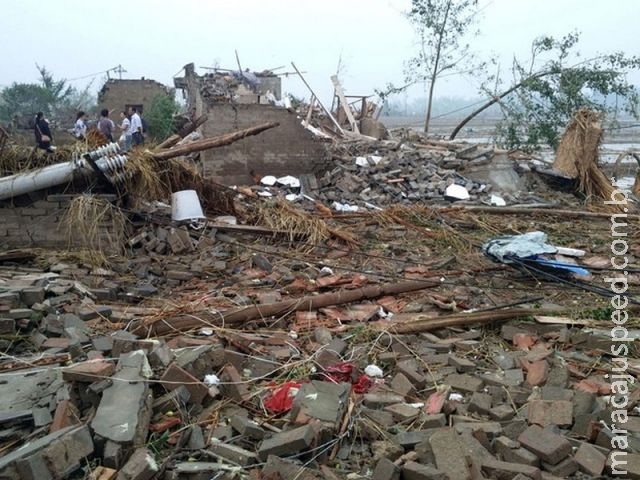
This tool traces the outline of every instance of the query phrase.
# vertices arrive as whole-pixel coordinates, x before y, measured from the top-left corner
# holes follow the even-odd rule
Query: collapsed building
[[[193,63],[184,67],[185,76],[174,79],[175,87],[183,91],[187,99],[188,111],[196,118],[206,114],[209,120],[200,128],[205,138],[248,127],[260,122],[279,122],[279,127],[241,142],[211,151],[201,153],[201,160],[205,175],[228,185],[250,183],[256,175],[297,175],[323,172],[329,168],[330,157],[322,142],[302,125],[302,121],[294,111],[281,106],[281,79],[271,72],[259,73],[240,71],[219,70],[201,76],[196,74]]]
[[[46,156],[0,144],[0,243],[19,249],[0,253],[0,382],[0,479],[27,480],[70,478],[151,480],[249,479],[522,479],[597,478],[619,467],[612,444],[612,384],[604,374],[612,369],[610,326],[601,318],[611,305],[598,287],[610,264],[611,212],[590,212],[574,197],[533,198],[527,191],[503,193],[532,163],[492,147],[436,140],[405,132],[383,142],[364,134],[333,143],[313,199],[289,178],[276,178],[274,174],[314,172],[326,154],[323,144],[280,99],[277,76],[227,72],[198,77],[190,70],[175,82],[188,90],[194,120],[207,114],[203,140],[177,134],[151,150],[137,149],[123,157],[115,146],[75,145]],[[592,117],[583,115],[568,128],[566,174],[597,198],[610,198],[612,186],[596,166],[601,131]],[[640,478],[640,430],[637,350],[628,355],[629,399],[621,413],[628,416],[628,478]],[[60,239],[80,240],[87,225],[98,235],[118,233],[124,256],[99,245],[90,258],[79,257],[79,249],[32,251],[33,246],[63,246]],[[196,190],[205,211],[176,222],[166,200],[185,188]],[[221,179],[246,178],[250,186],[224,187],[191,170],[192,154],[200,155],[207,173]],[[76,201],[106,207],[77,213],[69,231],[60,228],[63,216]],[[558,275],[558,268],[594,275],[591,282]],[[488,183],[464,177],[473,166],[484,168]],[[552,234],[511,235],[543,224]],[[130,222],[133,232],[113,222],[116,215]],[[450,187],[466,195],[454,206]],[[301,148],[298,164],[285,152]],[[140,197],[139,204],[122,203],[125,196]]]

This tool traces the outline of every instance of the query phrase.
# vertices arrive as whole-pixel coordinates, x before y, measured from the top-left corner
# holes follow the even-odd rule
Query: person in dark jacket
[[[43,112],[38,112],[36,116],[34,128],[35,137],[38,148],[41,148],[49,153],[54,152],[56,148],[52,145],[53,139],[50,129],[48,121],[44,117]]]
[[[110,113],[108,109],[102,109],[100,118],[97,126],[100,133],[110,142],[114,142],[113,136],[113,132],[115,125],[113,121],[109,117],[109,113]]]

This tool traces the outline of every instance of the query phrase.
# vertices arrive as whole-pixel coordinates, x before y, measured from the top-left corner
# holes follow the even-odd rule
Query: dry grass
[[[55,164],[69,161],[74,157],[86,151],[80,144],[68,145],[58,148],[55,152],[48,154],[43,150],[30,147],[12,144],[5,145],[0,160],[0,175],[6,176],[24,172]]]
[[[265,201],[257,202],[253,220],[256,224],[265,226],[271,229],[286,233],[290,242],[292,242],[303,238],[306,244],[312,246],[317,245],[327,240],[331,234],[330,229],[325,220],[319,217],[313,216],[306,212],[298,209],[294,207],[286,201],[281,199],[269,201]]]
[[[128,153],[128,160],[125,166],[125,170],[128,174],[125,181],[126,191],[132,195],[138,198],[151,201],[156,200],[167,200],[171,194],[170,188],[166,180],[166,173],[158,161],[147,155],[142,150],[136,149]]]
[[[108,265],[108,257],[115,256],[123,254],[124,243],[127,234],[126,229],[128,220],[119,208],[104,200],[90,195],[80,195],[72,201],[61,223],[61,228],[66,228],[69,238],[69,248],[84,250],[86,254],[86,260],[93,265]]]
[[[413,205],[409,206],[393,206],[372,215],[378,224],[384,228],[393,225],[401,225],[409,229],[417,231],[426,242],[440,249],[447,249],[458,254],[467,253],[473,249],[468,231],[464,231],[451,224],[454,219],[452,215],[447,214],[447,219],[434,209],[423,205]]]

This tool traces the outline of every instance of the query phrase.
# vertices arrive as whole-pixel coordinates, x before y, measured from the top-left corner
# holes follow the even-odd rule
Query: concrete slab
[[[152,394],[149,389],[144,372],[149,368],[145,354],[141,349],[121,356],[116,369],[116,373],[112,376],[113,384],[104,390],[103,395],[91,425],[97,435],[114,442],[138,445],[142,443],[146,437],[151,413]]]

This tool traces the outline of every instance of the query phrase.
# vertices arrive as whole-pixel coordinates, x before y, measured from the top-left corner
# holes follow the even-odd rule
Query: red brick
[[[62,372],[62,379],[69,382],[75,381],[92,383],[101,380],[106,377],[110,377],[114,372],[115,368],[112,363],[102,360],[90,361],[78,363],[66,368]]]
[[[550,401],[544,400],[534,400],[529,403],[527,417],[529,424],[539,425],[543,427],[551,425],[557,425],[561,427],[570,427],[573,423],[573,403],[565,400]]]
[[[482,470],[488,474],[489,478],[506,479],[511,479],[521,474],[533,480],[542,480],[542,472],[536,467],[528,465],[498,461],[490,458],[487,458],[482,461]]]
[[[182,385],[186,387],[190,394],[190,401],[199,405],[207,395],[209,391],[206,385],[173,362],[166,370],[160,381],[165,388],[170,391],[175,389]]]
[[[582,443],[574,457],[580,471],[594,477],[600,477],[600,476],[604,470],[607,458],[602,452],[595,447],[587,443]]]
[[[237,401],[247,401],[250,397],[250,393],[245,382],[236,368],[232,365],[226,365],[223,370],[221,377],[222,385],[224,394]]]
[[[542,460],[553,465],[557,464],[568,456],[572,450],[571,445],[566,438],[543,429],[536,425],[532,425],[523,432],[518,439],[522,446],[536,454]]]
[[[76,406],[69,400],[63,400],[58,403],[56,410],[54,414],[53,421],[50,427],[50,433],[57,431],[72,425],[78,424],[80,421],[80,413]]]
[[[51,348],[55,348],[68,349],[71,343],[71,339],[59,337],[55,337],[53,338],[47,338],[40,346],[40,350],[45,350]]]
[[[537,386],[541,385],[545,383],[547,379],[549,370],[549,365],[546,360],[542,360],[534,362],[529,362],[523,359],[521,362],[523,367],[527,372],[526,383],[531,386]]]

